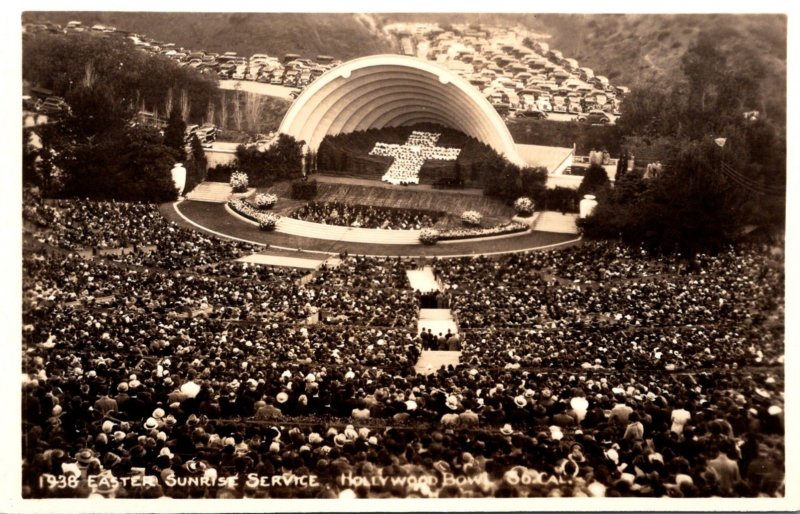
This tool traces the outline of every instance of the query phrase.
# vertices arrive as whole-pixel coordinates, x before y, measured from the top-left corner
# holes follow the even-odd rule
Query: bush
[[[236,167],[232,164],[220,164],[216,166],[208,169],[206,180],[213,182],[229,183],[232,175],[236,171]]]
[[[436,243],[439,239],[439,233],[437,230],[430,228],[425,228],[420,231],[419,240],[422,244],[427,245],[432,245]]]
[[[601,166],[597,164],[592,164],[587,170],[577,192],[578,197],[582,198],[586,194],[596,194],[609,187],[609,180],[606,170]]]
[[[519,197],[514,203],[514,208],[517,214],[522,217],[528,217],[532,215],[534,211],[534,202],[530,198],[526,197]]]
[[[303,180],[305,179],[292,182],[291,191],[291,198],[298,200],[311,200],[315,198],[317,194],[317,184],[316,180]]]
[[[555,188],[546,190],[544,197],[545,210],[556,211],[564,213],[570,212],[577,213],[579,209],[579,199],[578,192],[574,189],[556,186]]]
[[[278,198],[275,194],[268,193],[264,194],[257,194],[255,197],[254,202],[257,208],[264,210],[272,209],[277,202]]]
[[[464,224],[470,226],[480,226],[483,217],[482,214],[476,211],[466,211],[461,214],[461,219]]]
[[[234,172],[231,176],[230,180],[230,184],[232,188],[234,193],[241,193],[246,191],[248,187],[249,182],[248,177],[245,173],[238,172]]]

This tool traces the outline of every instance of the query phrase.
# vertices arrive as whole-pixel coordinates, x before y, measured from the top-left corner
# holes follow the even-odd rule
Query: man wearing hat
[[[129,397],[128,393],[129,387],[127,382],[121,382],[117,387],[117,394],[114,399],[118,406],[126,401]]]
[[[110,412],[118,412],[118,404],[115,399],[110,397],[108,389],[106,391],[100,398],[95,401],[94,406],[95,410],[99,412],[103,416],[107,415]]]
[[[267,398],[264,400],[260,400],[253,405],[257,408],[254,417],[258,420],[268,420],[282,417],[283,415],[281,410],[272,404],[272,398]],[[279,402],[282,398],[284,402],[288,400],[288,395],[284,392],[277,395],[281,398],[276,398]],[[285,400],[282,395],[285,395]]]

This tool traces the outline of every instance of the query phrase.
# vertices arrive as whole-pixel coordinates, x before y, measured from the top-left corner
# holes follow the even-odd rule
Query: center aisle
[[[410,285],[412,289],[423,293],[435,291],[441,291],[432,270],[431,266],[426,266],[421,269],[411,270],[406,271]]]
[[[435,337],[445,337],[448,333],[454,336],[458,336],[458,327],[453,317],[450,309],[434,309],[420,308],[419,312],[418,325],[418,334],[429,332]],[[437,350],[423,349],[414,370],[419,374],[429,374],[434,373],[442,367],[451,366],[459,366],[461,351]],[[436,293],[442,291],[430,265],[419,269],[405,271],[412,289],[424,293]]]

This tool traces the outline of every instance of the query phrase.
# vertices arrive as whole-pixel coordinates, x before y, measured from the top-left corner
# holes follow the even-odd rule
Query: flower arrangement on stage
[[[439,239],[439,231],[431,228],[425,228],[420,231],[419,237],[419,241],[423,244],[428,245],[432,245],[436,243]]]
[[[514,208],[517,214],[521,217],[528,217],[532,215],[534,211],[534,202],[530,198],[526,197],[519,197],[514,203]]]
[[[272,213],[264,213],[259,216],[259,229],[263,231],[272,231],[276,228],[279,218],[280,217]]]
[[[462,213],[461,218],[462,222],[466,225],[471,226],[480,226],[483,216],[480,212],[470,210]]]
[[[277,195],[270,193],[261,193],[256,195],[254,199],[254,203],[256,207],[263,210],[267,210],[273,208],[276,203],[278,199]]]
[[[235,172],[231,174],[230,183],[234,193],[239,193],[244,192],[248,189],[249,180],[247,174],[240,172]]]
[[[466,239],[493,236],[522,232],[528,230],[528,226],[521,223],[513,222],[488,228],[465,228],[448,230],[441,232],[438,236],[438,241]]]
[[[280,217],[279,215],[269,212],[264,212],[258,209],[249,203],[241,199],[232,199],[228,201],[228,206],[237,213],[249,219],[258,223],[261,230],[270,231],[274,230]]]

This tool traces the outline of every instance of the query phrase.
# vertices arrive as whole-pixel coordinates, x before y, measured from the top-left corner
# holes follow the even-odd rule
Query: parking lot
[[[577,114],[558,113],[554,112],[548,112],[547,115],[548,115],[547,119],[552,121],[567,122],[576,122]],[[611,121],[609,125],[615,124],[617,118],[614,114],[606,113],[606,114]],[[511,122],[521,121],[520,119],[516,119],[512,117],[508,117],[506,121]]]

